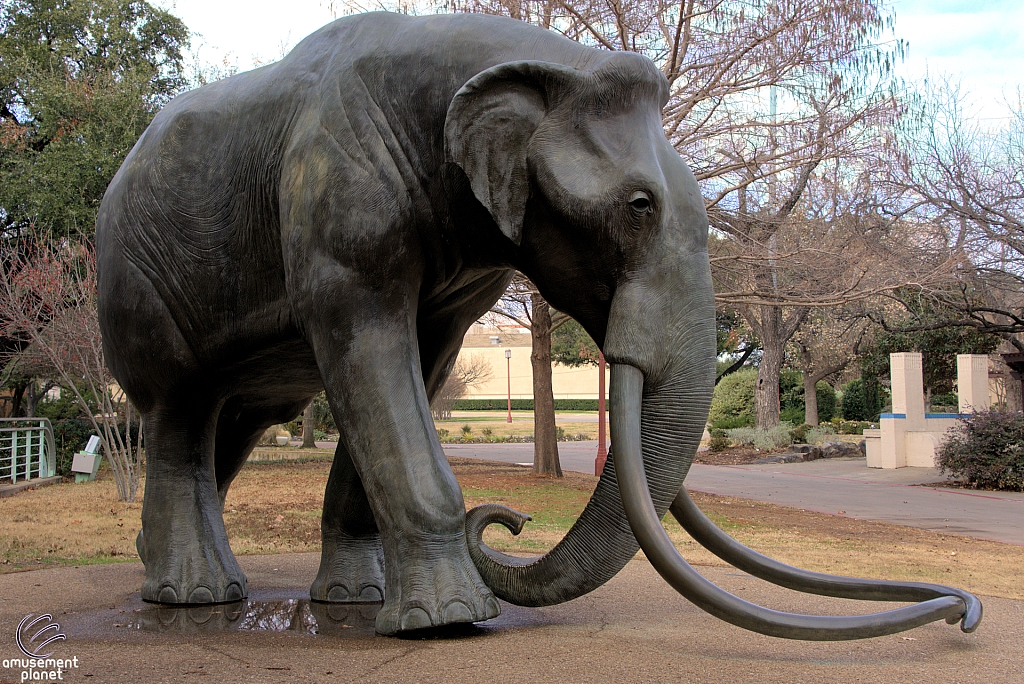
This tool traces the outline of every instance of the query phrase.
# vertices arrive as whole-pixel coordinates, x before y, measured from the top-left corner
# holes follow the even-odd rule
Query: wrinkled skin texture
[[[540,606],[581,596],[611,578],[639,549],[610,458],[591,502],[560,545],[540,559],[511,559],[482,546],[478,534],[488,523],[522,524],[496,507],[467,516],[459,488],[436,437],[428,402],[446,379],[466,331],[500,296],[516,268],[530,277],[551,304],[578,319],[613,363],[632,370],[639,446],[629,452],[642,461],[650,516],[662,517],[679,492],[705,423],[713,383],[715,331],[704,206],[694,178],[665,138],[660,119],[668,84],[652,63],[639,55],[594,50],[524,23],[496,17],[453,15],[422,18],[371,13],[337,21],[306,38],[283,61],[185,93],[163,109],[127,158],[105,194],[98,221],[100,319],[109,367],[145,418],[148,474],[138,548],[146,567],[142,599],[169,604],[204,604],[240,599],[248,591],[225,534],[221,508],[232,480],[266,427],[294,418],[323,387],[341,433],[323,504],[321,566],[310,591],[313,600],[335,602],[384,601],[375,628],[385,634],[495,617],[501,599]]]

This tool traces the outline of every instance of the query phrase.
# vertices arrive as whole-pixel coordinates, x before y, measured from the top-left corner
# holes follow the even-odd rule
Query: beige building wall
[[[490,328],[477,324],[466,335],[459,357],[464,363],[476,358],[484,360],[491,369],[488,379],[469,388],[463,399],[506,399],[511,381],[511,399],[533,399],[531,352],[532,344],[530,332],[518,326]],[[598,399],[598,369],[594,366],[585,366],[573,368],[554,363],[552,370],[552,386],[555,399]],[[505,349],[511,350],[511,358],[506,360]],[[606,367],[606,383],[610,373]]]

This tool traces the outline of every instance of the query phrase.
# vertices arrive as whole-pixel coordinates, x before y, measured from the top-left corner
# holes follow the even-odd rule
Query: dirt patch
[[[994,487],[976,486],[970,484],[966,482],[955,480],[948,480],[929,483],[924,483],[916,486],[936,487],[954,489],[960,489],[974,491],[1009,492],[1017,493],[1021,490],[1002,490]]]
[[[727,448],[719,452],[705,451],[698,451],[695,457],[694,463],[710,465],[744,465],[751,464],[774,453],[781,453],[786,450],[762,451],[749,446],[736,446]]]

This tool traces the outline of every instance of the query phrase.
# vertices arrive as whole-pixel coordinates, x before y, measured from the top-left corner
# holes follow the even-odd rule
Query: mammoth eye
[[[650,196],[645,191],[634,191],[630,197],[629,203],[633,210],[642,214],[651,213],[652,209]]]

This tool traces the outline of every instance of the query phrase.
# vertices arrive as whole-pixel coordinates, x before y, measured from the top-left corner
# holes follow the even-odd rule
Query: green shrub
[[[878,421],[882,408],[888,400],[888,391],[876,382],[867,382],[862,379],[855,379],[843,387],[842,418],[854,421]]]
[[[804,423],[806,411],[803,381],[803,374],[797,371],[784,370],[780,377],[780,415],[782,420],[797,424]],[[819,381],[816,386],[816,393],[819,421],[830,421],[835,413],[837,401],[835,391],[829,384],[823,381]]]
[[[863,434],[864,429],[870,428],[874,423],[867,421],[849,421],[834,417],[830,423],[835,433],[852,435],[855,434]]]
[[[930,412],[948,412],[955,413],[959,412],[959,400],[957,392],[952,392],[945,394],[935,394],[930,397]]]
[[[819,421],[830,421],[836,412],[837,404],[837,396],[833,387],[824,381],[819,381],[816,386],[816,393],[818,408],[818,415]]]
[[[798,425],[791,430],[791,437],[794,443],[806,443],[808,433],[812,428],[812,426],[806,423]]]
[[[72,419],[76,419],[82,416],[82,410],[80,405],[72,392],[65,390],[61,393],[61,398],[54,400],[45,400],[38,403],[35,412],[36,416],[48,418],[53,424],[57,421]]]
[[[486,437],[491,437],[493,434],[493,430],[490,428],[483,428],[482,430],[482,434]]]
[[[780,412],[780,420],[794,424],[802,424],[805,418],[805,408],[802,404],[798,407],[793,407],[793,406],[782,408]]]
[[[801,372],[789,369],[783,369],[780,373],[779,389],[780,393],[780,411],[793,413],[800,412],[796,423],[802,423],[804,419],[803,415],[805,406],[804,402],[803,381],[803,376]]]
[[[435,428],[439,439],[443,440],[445,438],[449,437],[450,433],[449,429],[441,428]]]
[[[791,431],[793,426],[787,423],[783,423],[778,426],[766,429],[756,428],[738,428],[725,431],[731,440],[740,445],[749,445],[759,450],[768,451],[786,446],[792,443]]]
[[[806,443],[811,444],[819,445],[824,442],[827,437],[835,434],[835,429],[829,424],[823,424],[815,427],[810,427],[805,436]]]
[[[750,425],[754,424],[755,408],[754,396],[757,376],[757,368],[744,368],[723,378],[715,387],[709,415],[709,423],[724,430],[720,423],[727,419],[743,419],[744,424]]]
[[[712,424],[712,427],[719,429],[726,430],[745,427],[752,427],[755,421],[753,416],[742,415],[744,416],[739,416],[723,418]]]
[[[472,427],[468,424],[464,424],[461,428],[461,432],[463,436],[469,436],[472,432]]]
[[[334,420],[333,414],[324,392],[320,392],[313,400],[314,412],[314,428],[326,432],[337,432],[337,427]]]
[[[1024,491],[1024,415],[988,411],[971,414],[963,418],[947,434],[947,438],[940,448],[937,457],[937,464],[942,471],[975,487],[1001,489],[1015,491]]]
[[[720,452],[729,447],[731,443],[724,429],[713,429],[710,431],[709,450],[712,452]]]

